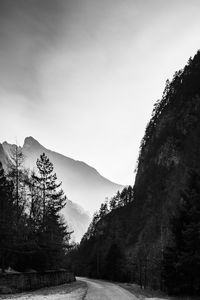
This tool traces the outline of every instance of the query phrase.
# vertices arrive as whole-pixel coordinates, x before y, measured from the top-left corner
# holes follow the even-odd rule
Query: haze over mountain
[[[24,166],[31,169],[36,169],[36,160],[44,151],[54,165],[54,169],[58,177],[58,180],[62,180],[62,187],[68,199],[70,199],[65,207],[63,211],[64,215],[70,226],[75,231],[74,236],[78,242],[87,229],[90,221],[90,215],[94,213],[95,210],[99,208],[100,204],[104,201],[106,197],[111,197],[119,190],[121,190],[123,186],[113,183],[99,174],[95,169],[83,162],[74,160],[70,158],[47,149],[32,137],[26,137],[22,149],[24,156]],[[11,149],[14,145],[4,142],[0,146],[0,159],[5,167],[11,154]]]

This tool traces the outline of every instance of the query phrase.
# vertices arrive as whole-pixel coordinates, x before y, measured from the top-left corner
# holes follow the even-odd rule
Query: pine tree
[[[112,197],[109,203],[110,209],[111,211],[115,209],[117,205],[117,201],[115,196],[113,197]]]
[[[8,174],[9,178],[13,181],[14,187],[14,196],[16,204],[18,216],[19,218],[22,208],[23,204],[23,200],[24,200],[22,196],[23,192],[22,193],[24,180],[23,175],[23,164],[24,158],[21,147],[16,146],[18,145],[13,145],[15,146],[11,149],[10,161],[9,159],[8,168]]]
[[[130,186],[126,187],[122,190],[122,191],[120,195],[120,197],[121,201],[120,199],[121,206],[125,206],[129,203],[133,201],[133,195],[134,197],[133,188]]]
[[[67,231],[67,226],[62,218],[58,215],[52,210],[51,211],[48,215],[46,225],[45,231],[42,236],[44,238],[45,244],[45,246],[44,243],[40,244],[44,246],[44,250],[47,249],[46,258],[46,268],[51,269],[55,269],[61,267],[62,267],[63,262],[66,251],[69,247],[70,232]]]
[[[102,203],[100,207],[99,214],[100,220],[102,218],[107,214],[108,214],[109,211],[108,208],[107,202],[103,203]]]
[[[100,219],[99,213],[97,212],[95,212],[92,219],[91,223],[90,223],[87,231],[84,235],[81,241],[84,242],[84,241],[89,239],[93,236],[95,235],[96,231],[96,226]]]
[[[43,221],[45,221],[45,218],[48,213],[53,209],[55,213],[57,213],[65,206],[66,202],[66,196],[64,196],[64,193],[62,189],[58,190],[62,183],[57,184],[56,181],[57,181],[57,177],[55,173],[53,173],[53,165],[50,161],[48,157],[47,157],[44,152],[36,162],[39,173],[37,180],[40,186],[42,199]]]
[[[118,191],[116,195],[113,197],[111,199],[109,203],[110,207],[110,210],[112,210],[116,208],[121,206],[122,202],[121,204],[121,195],[119,191]]]
[[[58,258],[63,256],[68,245],[70,234],[67,230],[67,227],[64,223],[59,214],[61,210],[65,206],[66,202],[66,197],[62,189],[59,189],[62,183],[57,183],[57,177],[55,173],[53,173],[53,165],[50,161],[48,157],[43,153],[37,161],[39,176],[34,176],[40,189],[41,207],[41,213],[42,217],[41,221],[41,225],[39,233],[39,239],[38,243],[40,248],[39,252],[40,260],[43,256],[42,263],[44,264],[39,267],[46,268],[55,268],[59,267],[59,262]]]
[[[12,251],[13,233],[13,217],[14,213],[13,194],[13,186],[12,182],[8,181],[5,175],[1,162],[0,163],[0,263],[2,270],[2,272],[4,272],[6,265],[7,267],[9,262],[8,260]]]

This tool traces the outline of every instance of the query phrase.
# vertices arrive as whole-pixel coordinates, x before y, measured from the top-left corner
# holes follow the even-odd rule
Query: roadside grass
[[[118,283],[118,285],[119,285],[133,294],[139,299],[143,300],[146,299],[153,299],[157,300],[158,299],[160,300],[171,299],[168,297],[163,293],[159,291],[155,291],[151,289],[145,288],[147,289],[142,289],[139,285],[131,283]]]
[[[4,295],[2,294],[0,295],[0,299],[17,299],[21,300],[28,299],[64,299],[62,298],[68,296],[72,295],[72,297],[65,299],[76,299],[75,295],[76,294],[82,297],[85,295],[87,288],[87,284],[78,280],[76,281],[71,283],[67,283],[62,285],[57,286],[47,287],[32,291],[28,291],[20,293],[14,294],[8,294]],[[80,299],[79,296],[77,299]]]

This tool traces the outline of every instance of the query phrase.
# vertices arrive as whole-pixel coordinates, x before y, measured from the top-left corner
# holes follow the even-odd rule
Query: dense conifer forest
[[[70,234],[67,229],[67,225],[60,215],[61,209],[65,206],[66,198],[63,191],[60,187],[62,183],[57,183],[57,177],[53,170],[53,165],[44,153],[38,159],[36,163],[37,167],[37,171],[31,171],[23,168],[23,155],[20,148],[16,146],[12,152],[7,170],[5,172],[0,162],[0,267],[3,272],[9,267],[17,271],[24,271],[37,270],[39,271],[57,269],[63,267],[63,263],[67,248],[69,247]]]
[[[75,246],[68,254],[66,264],[78,275],[117,281],[137,282],[142,288],[149,287],[162,290],[170,294],[200,294],[200,159],[200,74],[200,51],[192,59],[190,58],[186,66],[175,74],[171,82],[167,80],[165,89],[160,101],[157,101],[154,107],[151,119],[146,128],[145,134],[142,140],[139,154],[136,177],[134,186],[126,188],[115,196],[108,202],[103,203],[99,211],[95,214],[87,232],[82,239],[80,244]]]

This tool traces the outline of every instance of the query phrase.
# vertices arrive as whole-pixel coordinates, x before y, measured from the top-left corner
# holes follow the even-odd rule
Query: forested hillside
[[[61,183],[57,183],[57,177],[53,170],[53,165],[44,153],[36,160],[37,170],[33,171],[28,170],[23,167],[23,155],[21,149],[16,146],[13,150],[12,155],[12,159],[6,173],[0,161],[0,257],[0,270],[4,273],[5,270],[9,268],[19,271],[25,271],[36,270],[41,271],[58,269],[62,267],[66,252],[69,247],[70,234],[67,224],[60,214],[60,212],[66,204],[67,199],[61,187]]]
[[[184,69],[176,72],[171,82],[167,80],[165,89],[161,100],[155,103],[151,119],[146,128],[145,134],[142,140],[139,154],[136,178],[134,186],[117,195],[120,204],[101,207],[100,211],[96,214],[86,234],[79,245],[74,248],[68,255],[68,264],[74,269],[77,274],[113,280],[138,282],[143,287],[148,286],[176,294],[183,293],[187,294],[200,294],[200,178],[200,74],[200,52],[190,59]]]

